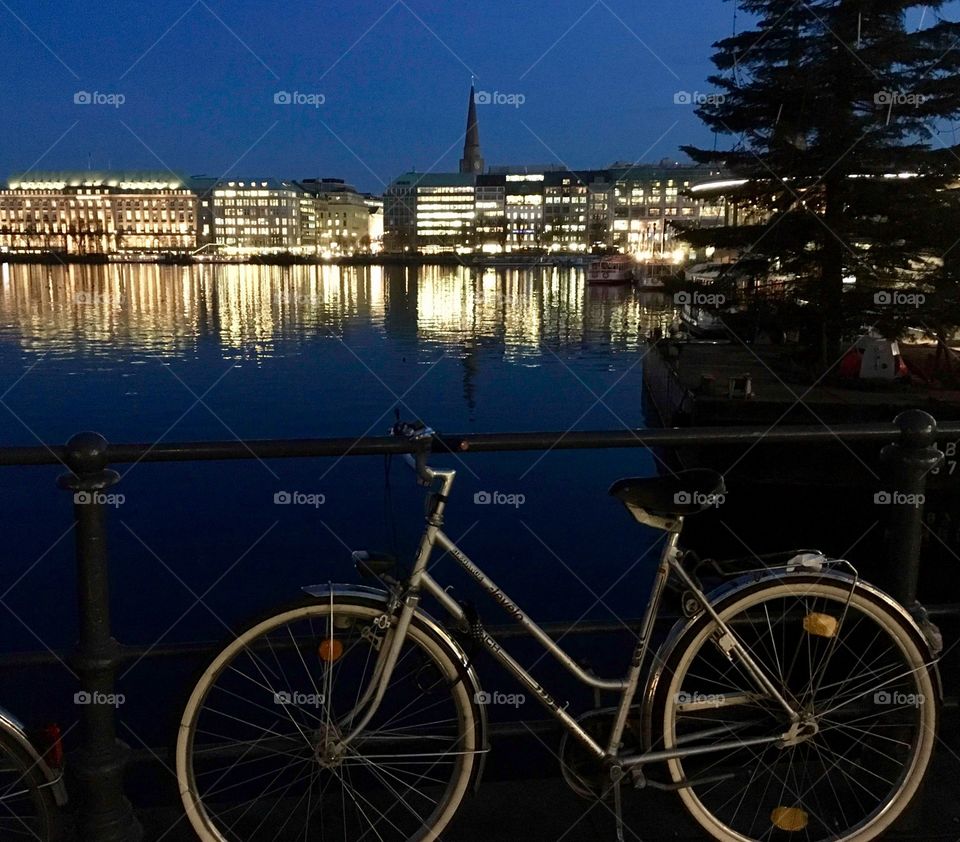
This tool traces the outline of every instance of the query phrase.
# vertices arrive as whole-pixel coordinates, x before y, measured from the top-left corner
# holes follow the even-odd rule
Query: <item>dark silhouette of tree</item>
[[[736,139],[727,151],[683,147],[695,161],[722,166],[747,182],[735,190],[739,202],[757,213],[751,224],[698,229],[678,223],[683,238],[695,246],[716,245],[769,256],[776,271],[796,278],[798,298],[806,301],[823,367],[836,362],[843,330],[863,324],[863,300],[888,287],[922,281],[948,244],[938,226],[928,226],[929,214],[943,210],[943,194],[960,170],[960,154],[940,141],[939,128],[960,112],[960,25],[939,16],[945,0],[924,3],[888,0],[739,0],[741,8],[757,18],[753,27],[716,43],[713,61],[719,71],[709,79],[717,93],[698,106],[697,115],[717,133]],[[907,29],[907,12],[918,11],[926,6],[924,25]],[[844,279],[854,279],[858,295],[844,295]]]

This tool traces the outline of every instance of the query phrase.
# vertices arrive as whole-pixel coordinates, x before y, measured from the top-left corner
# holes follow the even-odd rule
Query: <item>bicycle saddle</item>
[[[666,476],[625,478],[615,481],[608,492],[630,507],[642,509],[654,516],[666,518],[694,514],[721,503],[726,492],[723,476],[717,472],[706,469],[690,469]]]

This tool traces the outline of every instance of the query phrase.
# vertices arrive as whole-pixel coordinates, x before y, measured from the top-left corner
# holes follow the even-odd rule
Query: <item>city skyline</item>
[[[679,144],[707,137],[689,102],[674,103],[675,93],[705,91],[711,42],[731,31],[733,6],[723,0],[701,4],[703,13],[679,26],[668,3],[638,11],[610,2],[560,2],[543,6],[541,15],[503,3],[487,4],[482,13],[421,2],[358,2],[345,14],[319,9],[294,9],[290,15],[262,20],[251,2],[218,3],[199,0],[191,5],[159,2],[132,19],[107,5],[92,9],[71,2],[54,9],[0,9],[9,20],[0,40],[21,78],[0,91],[0,104],[16,116],[0,149],[0,175],[35,169],[168,169],[189,175],[339,175],[367,192],[380,193],[401,171],[456,171],[463,146],[463,102],[472,80],[482,97],[478,109],[487,166],[523,162],[580,168],[606,166],[617,160],[648,161],[679,157]]]

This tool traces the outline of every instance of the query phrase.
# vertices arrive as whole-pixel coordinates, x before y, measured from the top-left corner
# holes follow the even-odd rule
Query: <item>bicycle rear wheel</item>
[[[259,842],[308,839],[383,842],[428,842],[437,838],[452,818],[466,790],[476,759],[478,731],[468,682],[435,631],[416,621],[411,626],[382,704],[361,735],[343,751],[336,754],[337,741],[351,731],[356,718],[350,718],[369,685],[384,636],[375,621],[385,616],[383,603],[338,597],[332,602],[314,602],[282,612],[247,629],[217,656],[194,690],[182,718],[177,746],[177,770],[183,801],[192,825],[203,842]]]
[[[798,575],[757,582],[720,601],[715,608],[781,693],[815,725],[814,733],[782,744],[742,745],[751,738],[783,734],[791,723],[782,707],[759,690],[737,659],[726,656],[719,625],[705,614],[691,624],[667,654],[658,675],[653,724],[661,728],[662,748],[734,742],[737,748],[667,761],[669,772],[688,811],[712,837],[721,840],[839,840],[867,842],[887,830],[909,805],[928,767],[936,737],[938,718],[938,688],[928,649],[908,618],[878,591],[829,577]]]
[[[16,741],[4,732],[0,732],[0,840],[34,840],[38,842],[55,842],[61,838],[60,812],[53,793],[43,772],[33,757]]]

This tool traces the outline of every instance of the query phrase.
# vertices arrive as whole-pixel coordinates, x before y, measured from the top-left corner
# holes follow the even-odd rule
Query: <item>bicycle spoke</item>
[[[812,577],[808,590],[791,583],[789,577],[745,595],[724,619],[740,643],[786,699],[797,705],[800,721],[793,726],[780,705],[760,691],[749,671],[719,643],[715,623],[707,616],[688,635],[690,641],[679,645],[664,699],[665,746],[694,747],[780,734],[783,740],[758,749],[745,746],[669,761],[674,778],[693,782],[680,792],[695,818],[712,832],[756,840],[780,838],[781,833],[808,840],[844,839],[867,827],[885,828],[907,803],[888,809],[904,790],[911,759],[923,746],[927,763],[932,744],[924,698],[931,693],[926,662],[899,617],[888,619],[883,606],[853,597],[853,585],[822,584]]]
[[[412,630],[401,646],[385,695],[362,730],[347,745],[341,742],[366,713],[358,709],[371,701],[377,666],[388,636],[375,633],[376,608],[344,608],[323,601],[284,620],[269,621],[222,653],[219,667],[209,672],[209,685],[189,716],[190,796],[200,803],[199,820],[231,842],[267,842],[283,832],[284,838],[339,842],[406,842],[426,834],[437,822],[447,823],[462,793],[476,754],[471,703],[454,662],[422,632]],[[287,694],[272,705],[274,692]]]

